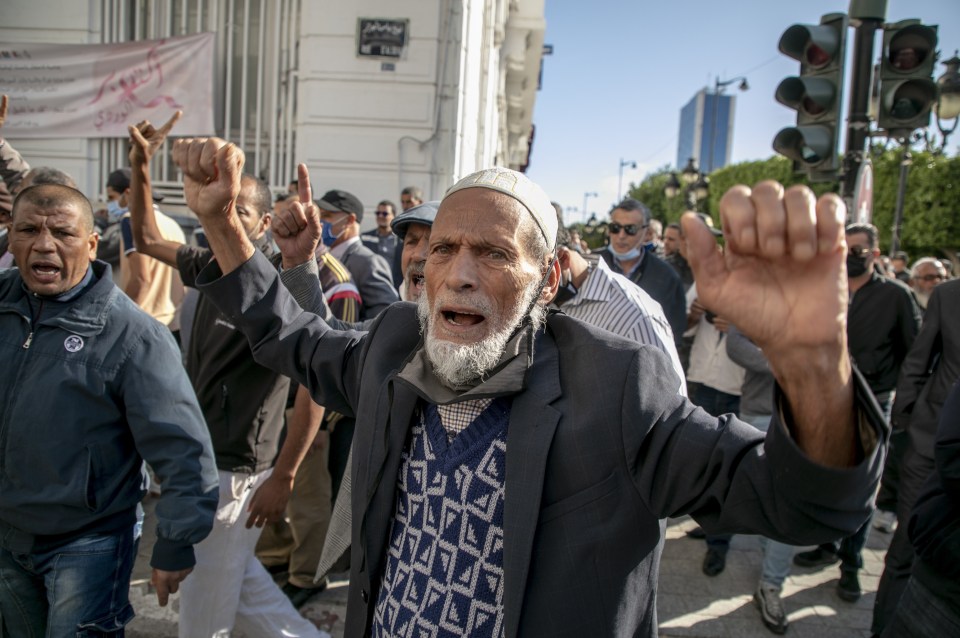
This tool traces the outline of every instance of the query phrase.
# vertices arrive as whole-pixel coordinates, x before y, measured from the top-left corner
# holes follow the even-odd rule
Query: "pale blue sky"
[[[550,197],[566,207],[582,208],[584,192],[599,192],[599,197],[589,199],[588,210],[605,216],[616,197],[620,158],[637,161],[637,170],[623,169],[624,192],[629,181],[640,181],[648,171],[676,161],[679,110],[701,88],[738,75],[747,75],[751,89],[743,93],[731,85],[726,92],[737,95],[732,162],[770,157],[772,139],[781,128],[795,124],[795,112],[777,103],[773,97],[777,85],[785,76],[798,74],[799,64],[778,52],[777,45],[783,30],[795,23],[817,24],[822,14],[849,11],[844,0],[808,0],[799,3],[780,0],[546,0],[546,43],[554,45],[554,54],[544,58],[542,90],[538,93],[534,116],[536,135],[528,174],[545,188]],[[887,22],[911,18],[939,26],[939,47],[945,60],[960,46],[960,0],[888,0]],[[848,32],[848,54],[852,53],[854,30]],[[877,56],[883,34],[877,32]],[[938,62],[935,78],[945,69]],[[576,213],[568,213],[568,221],[576,221]],[[950,147],[955,149],[958,139],[953,137]]]

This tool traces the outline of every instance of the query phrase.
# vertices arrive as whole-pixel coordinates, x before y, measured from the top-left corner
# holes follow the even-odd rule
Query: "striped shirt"
[[[613,272],[602,259],[598,259],[577,294],[562,306],[563,312],[569,316],[636,342],[657,347],[669,356],[680,383],[679,393],[687,396],[683,370],[676,349],[672,331],[660,305],[643,290],[624,276]]]

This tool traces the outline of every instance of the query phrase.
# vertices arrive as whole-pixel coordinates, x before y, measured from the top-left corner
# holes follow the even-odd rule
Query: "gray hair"
[[[910,270],[910,277],[913,278],[917,276],[920,267],[927,264],[931,264],[939,271],[944,274],[946,274],[946,269],[941,261],[934,257],[929,256],[918,259],[912,266]]]

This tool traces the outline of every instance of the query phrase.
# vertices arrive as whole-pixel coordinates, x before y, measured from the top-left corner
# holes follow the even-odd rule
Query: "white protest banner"
[[[164,123],[177,108],[185,112],[177,127],[177,135],[213,135],[213,79],[214,33],[203,33],[181,37],[100,45],[0,44],[0,94],[9,95],[9,106],[3,134],[12,138],[128,137],[127,126],[145,119],[158,124]]]

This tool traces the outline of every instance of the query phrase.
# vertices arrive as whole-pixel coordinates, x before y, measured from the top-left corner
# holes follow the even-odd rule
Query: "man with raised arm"
[[[678,394],[680,382],[665,354],[544,309],[561,279],[555,256],[557,219],[546,193],[520,173],[496,167],[464,177],[446,193],[432,227],[423,294],[417,304],[394,304],[364,333],[333,331],[318,316],[303,313],[278,282],[277,275],[247,241],[234,210],[243,163],[243,152],[221,139],[179,141],[173,152],[184,174],[186,198],[205,226],[216,260],[199,274],[198,283],[248,337],[257,359],[302,381],[321,404],[356,417],[351,578],[345,635],[596,635],[655,636],[656,586],[663,517],[690,514],[710,533],[753,532],[800,544],[848,534],[866,518],[881,467],[886,428],[846,356],[843,203],[833,194],[817,200],[804,186],[786,190],[772,182],[730,189],[721,202],[728,249],[724,254],[696,216],[684,217],[685,232],[705,303],[725,315],[767,351],[778,386],[776,413],[767,436],[732,416],[711,417]],[[309,197],[301,199],[297,226],[276,239],[281,245],[314,242],[321,231]]]
[[[179,635],[184,638],[201,638],[228,635],[235,629],[252,636],[318,636],[318,630],[297,611],[253,553],[263,525],[280,519],[286,508],[298,468],[319,428],[322,409],[308,400],[301,403],[288,424],[283,446],[279,446],[290,379],[255,362],[245,336],[202,293],[197,306],[185,364],[209,429],[220,477],[218,510],[211,535],[197,547],[197,567],[180,600]],[[194,288],[196,275],[214,258],[210,250],[163,239],[154,217],[149,177],[149,161],[181,115],[179,111],[158,130],[147,121],[129,127],[131,174],[129,205],[134,241],[139,252],[178,268],[184,284]],[[273,252],[266,236],[272,205],[269,189],[261,180],[249,175],[242,175],[234,205],[245,243],[267,256]]]

